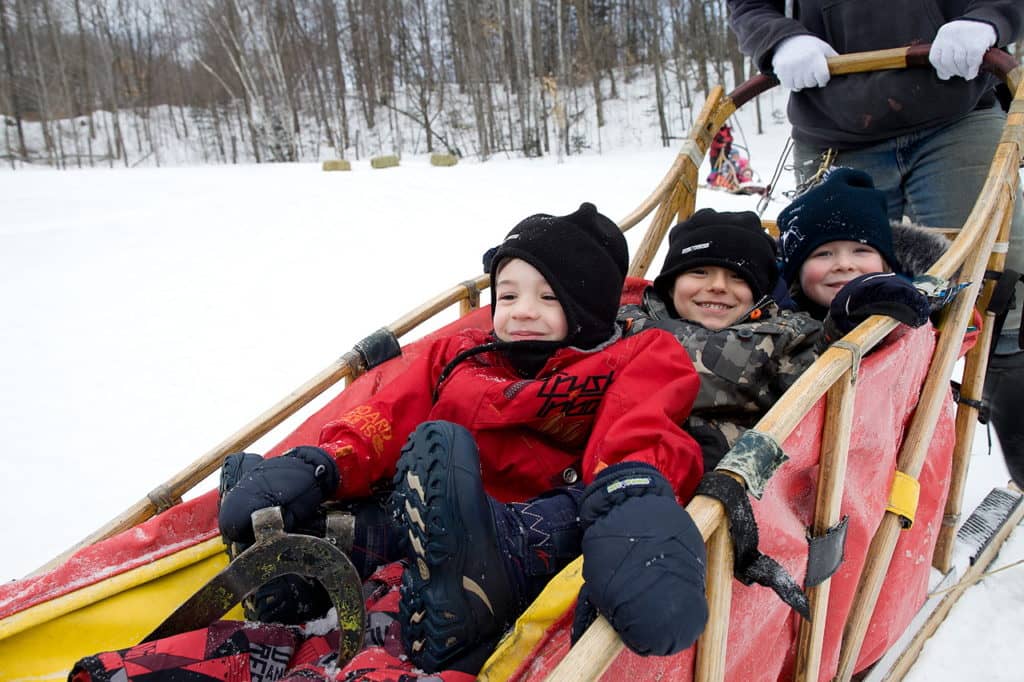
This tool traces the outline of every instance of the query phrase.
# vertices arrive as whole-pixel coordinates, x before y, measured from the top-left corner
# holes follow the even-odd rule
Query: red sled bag
[[[219,621],[208,627],[121,650],[87,657],[77,662],[69,675],[68,682],[131,682],[135,680],[150,682],[258,682],[277,680],[283,677],[299,640],[298,633],[282,625],[231,621]]]

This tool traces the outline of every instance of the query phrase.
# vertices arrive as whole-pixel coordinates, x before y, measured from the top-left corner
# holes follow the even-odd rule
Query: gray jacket
[[[731,24],[743,52],[753,57],[760,70],[769,72],[775,47],[785,38],[808,33],[830,43],[840,54],[931,43],[941,25],[960,18],[986,22],[995,28],[999,48],[1020,39],[1024,33],[1024,3],[1020,0],[794,0],[794,19],[784,16],[784,2],[777,0],[728,0]],[[930,68],[913,68],[834,77],[824,88],[808,88],[791,94],[788,111],[795,141],[822,148],[853,149],[959,118],[974,109],[995,106],[995,79],[985,73],[970,81],[957,77],[941,82]]]

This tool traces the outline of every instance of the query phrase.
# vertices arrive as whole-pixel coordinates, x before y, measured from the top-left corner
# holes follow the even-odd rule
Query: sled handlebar
[[[931,44],[920,44],[912,46],[846,54],[827,59],[830,74],[834,76],[891,69],[931,67],[928,57]],[[1001,49],[989,48],[983,58],[981,70],[994,75],[1011,86],[1011,90],[1015,90],[1016,81],[1020,81],[1021,75],[1014,75],[1014,71],[1019,68],[1013,57]],[[749,79],[737,87],[730,95],[737,108],[780,83],[774,75],[762,73]]]

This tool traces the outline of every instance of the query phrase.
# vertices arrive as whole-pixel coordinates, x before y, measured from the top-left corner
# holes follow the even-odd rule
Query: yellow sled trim
[[[893,481],[888,504],[886,511],[893,513],[900,517],[902,530],[908,530],[913,526],[920,496],[920,482],[916,479],[896,469]]]
[[[0,621],[0,680],[11,681],[65,680],[73,664],[82,657],[101,651],[125,648],[137,644],[179,605],[193,593],[197,584],[204,584],[228,564],[224,544],[216,537],[163,558],[27,609]],[[225,618],[243,619],[241,608],[236,606]]]
[[[583,582],[582,572],[583,558],[579,557],[567,566],[550,581],[541,593],[518,619],[513,629],[501,642],[478,675],[478,680],[494,682],[507,680],[527,660],[554,622],[560,619],[574,604]]]

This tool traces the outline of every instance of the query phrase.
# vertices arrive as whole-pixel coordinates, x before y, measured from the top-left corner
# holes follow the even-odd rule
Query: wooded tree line
[[[606,101],[618,98],[622,79],[653,76],[654,98],[663,139],[668,143],[668,91],[686,102],[715,83],[742,80],[745,64],[726,22],[725,0],[296,0],[0,0],[0,111],[3,115],[6,158],[61,167],[100,164],[132,165],[153,156],[157,164],[175,144],[197,145],[208,162],[310,160],[327,153],[342,158],[383,153],[443,151],[486,158],[501,151],[528,155],[571,154],[587,144],[574,131],[582,121],[604,125]]]

